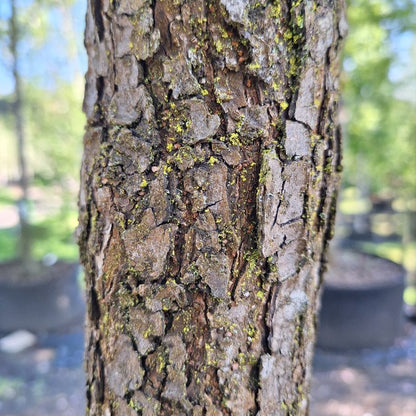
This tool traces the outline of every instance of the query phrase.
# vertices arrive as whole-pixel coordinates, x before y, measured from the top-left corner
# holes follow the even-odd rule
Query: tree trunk
[[[84,110],[88,118],[82,173],[79,239],[86,277],[88,308],[86,361],[89,415],[306,415],[316,314],[324,264],[324,252],[332,231],[340,165],[340,134],[337,122],[339,47],[346,30],[342,1],[156,0],[89,0],[85,41],[89,57]]]
[[[26,139],[24,131],[22,91],[21,79],[19,69],[19,53],[18,51],[19,31],[18,15],[15,0],[11,0],[11,13],[9,25],[10,50],[12,57],[12,72],[14,83],[14,95],[13,110],[15,121],[15,128],[17,149],[19,174],[19,183],[21,194],[17,203],[18,207],[19,222],[20,234],[18,242],[17,251],[18,258],[26,272],[30,272],[33,267],[32,256],[32,239],[28,215],[28,190],[29,182],[27,169],[26,146]]]

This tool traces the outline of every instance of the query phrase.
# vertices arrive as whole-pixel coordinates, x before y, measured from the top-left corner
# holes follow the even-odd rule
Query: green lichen
[[[224,49],[224,46],[220,40],[216,40],[214,43],[214,46],[216,50],[218,53],[222,53]]]
[[[140,407],[135,403],[133,399],[130,399],[130,400],[128,404],[129,407],[138,412],[139,411],[143,408]]]
[[[283,110],[287,109],[289,106],[289,104],[285,101],[284,101],[280,103],[280,108]]]
[[[258,331],[254,326],[255,325],[249,324],[248,327],[244,328],[243,331],[246,332],[249,337],[254,338],[255,338]]]
[[[216,348],[215,348],[208,343],[205,343],[206,361],[205,361],[208,366],[218,366],[218,360],[216,356]]]
[[[264,300],[265,296],[265,294],[262,290],[258,290],[260,291],[257,291],[256,296],[258,299],[263,300]]]
[[[215,165],[214,164],[219,162],[219,160],[213,156],[209,156],[211,157],[208,160],[208,164],[211,166]]]
[[[280,19],[282,15],[281,6],[280,1],[274,1],[270,9],[270,17],[274,19]]]
[[[122,309],[127,308],[127,309],[136,305],[138,301],[136,296],[132,294],[132,292],[127,289],[123,286],[121,286],[117,292],[118,300],[119,304]]]
[[[252,71],[254,71],[261,68],[261,64],[258,62],[254,62],[247,65],[247,68]]]

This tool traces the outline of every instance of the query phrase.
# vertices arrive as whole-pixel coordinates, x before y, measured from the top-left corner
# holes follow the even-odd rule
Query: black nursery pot
[[[344,287],[328,282],[324,284],[319,321],[317,346],[326,349],[340,350],[385,347],[391,346],[401,332],[403,320],[403,292],[405,284],[405,271],[403,267],[388,260],[373,256],[359,254],[359,256],[366,256],[377,261],[379,270],[385,264],[385,270],[380,272],[389,274],[379,281],[369,282],[355,286],[351,285]]]
[[[41,332],[53,330],[61,330],[64,326],[82,321],[85,310],[84,303],[77,280],[80,270],[80,265],[73,263],[58,262],[44,269],[41,278],[23,283],[17,283],[3,275],[7,273],[12,273],[18,266],[12,262],[0,264],[0,332],[8,332],[20,329],[24,329],[34,332]]]

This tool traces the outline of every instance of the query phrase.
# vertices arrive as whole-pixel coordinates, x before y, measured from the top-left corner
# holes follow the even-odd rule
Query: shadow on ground
[[[317,349],[315,357],[310,416],[416,416],[416,326],[407,323],[404,336],[391,348],[345,353],[335,353]],[[83,349],[84,345],[82,323],[80,322],[64,331],[38,335],[36,346],[17,354],[0,353],[0,414],[4,416],[82,416],[85,410],[84,385],[84,374],[82,368]]]
[[[416,416],[416,326],[409,323],[405,327],[403,336],[397,339],[395,345],[389,348],[379,349],[370,349],[354,352],[336,353],[317,349],[315,355],[313,379],[311,397],[311,416]]]
[[[82,416],[85,412],[84,384],[84,375],[82,367],[84,340],[82,323],[79,324],[60,333],[39,334],[36,345],[28,350],[17,354],[0,353],[0,414],[6,416]]]

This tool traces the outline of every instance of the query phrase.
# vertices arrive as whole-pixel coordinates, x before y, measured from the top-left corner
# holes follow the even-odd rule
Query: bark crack
[[[94,17],[98,37],[100,42],[102,42],[104,37],[105,28],[104,27],[102,12],[102,1],[100,0],[91,0],[91,5]]]
[[[277,205],[276,210],[274,217],[273,224],[272,222],[272,226],[273,228],[276,224],[279,225],[277,222],[278,221],[279,213],[280,208],[284,199],[285,188],[286,184],[286,180],[283,180],[282,183],[280,191],[280,195],[277,195],[278,201],[279,201]],[[283,177],[284,167],[282,165],[281,174]]]

